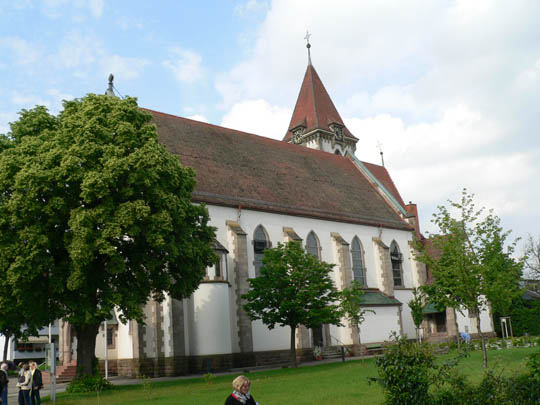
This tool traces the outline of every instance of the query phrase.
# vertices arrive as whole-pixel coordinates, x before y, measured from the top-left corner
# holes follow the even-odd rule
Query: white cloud
[[[37,46],[19,37],[4,37],[0,39],[0,50],[3,49],[6,53],[2,52],[5,59],[7,55],[11,55],[10,62],[18,66],[32,66],[42,57],[42,51]]]
[[[198,121],[207,123],[209,122],[207,118],[203,115],[199,114],[195,114],[193,115],[187,116],[186,118]]]
[[[266,11],[270,7],[266,1],[254,0],[248,0],[244,3],[241,3],[236,5],[234,9],[235,14],[243,17],[247,17],[252,15],[253,13],[257,13]]]
[[[103,15],[104,4],[104,0],[41,0],[41,10],[43,14],[52,19],[58,19],[69,11],[71,11],[70,7],[77,11],[88,11],[95,18],[99,18]]]
[[[44,99],[39,96],[31,94],[25,94],[18,91],[12,91],[11,102],[17,106],[21,106],[24,108],[32,108],[36,105],[42,105],[50,109],[51,105],[49,100]]]
[[[203,73],[201,65],[202,58],[198,53],[188,50],[180,49],[182,48],[171,48],[169,54],[169,59],[162,62],[162,65],[171,71],[176,79],[178,81],[182,83],[191,83],[203,78]]]
[[[264,136],[275,139],[283,139],[292,113],[291,109],[271,105],[264,100],[248,100],[237,103],[224,115],[221,125],[225,127],[232,128],[251,133]]]
[[[9,123],[12,122],[16,121],[17,117],[17,114],[12,112],[0,112],[0,134],[5,134],[10,131]]]
[[[258,27],[255,41],[244,50],[246,57],[231,68],[217,76],[215,86],[222,98],[221,107],[229,111],[224,118],[224,124],[264,134],[260,128],[275,125],[271,133],[285,133],[290,115],[279,122],[270,114],[260,114],[255,120],[244,100],[257,100],[261,106],[294,106],[307,61],[304,37],[306,28],[311,32],[312,61],[333,100],[349,128],[359,139],[357,155],[360,159],[380,163],[377,141],[382,142],[386,163],[404,198],[417,202],[426,219],[436,206],[458,196],[462,187],[467,186],[487,205],[510,217],[512,228],[526,234],[531,223],[540,221],[540,209],[536,203],[540,198],[540,190],[535,185],[540,175],[540,143],[536,134],[540,119],[537,109],[540,104],[540,24],[540,2],[445,1],[426,2],[414,0],[405,3],[341,1],[337,3],[313,0],[308,8],[301,0],[274,0],[263,23]]]
[[[151,63],[147,60],[142,58],[124,57],[117,55],[109,55],[100,62],[103,68],[104,74],[110,73],[114,73],[115,77],[121,80],[132,80],[138,78],[144,68]]]

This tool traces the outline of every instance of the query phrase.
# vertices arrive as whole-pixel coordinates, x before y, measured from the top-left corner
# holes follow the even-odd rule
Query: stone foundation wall
[[[284,364],[290,363],[289,350],[275,350],[258,352],[225,354],[201,356],[184,356],[166,357],[158,359],[149,358],[141,359],[129,359],[109,360],[109,375],[117,375],[131,377],[138,377],[142,375],[153,377],[164,376],[199,374],[206,374],[209,370],[214,373],[220,371],[225,371],[237,368]],[[313,352],[311,348],[296,349],[297,357],[298,362],[313,361]],[[101,372],[104,373],[104,361],[100,360]]]

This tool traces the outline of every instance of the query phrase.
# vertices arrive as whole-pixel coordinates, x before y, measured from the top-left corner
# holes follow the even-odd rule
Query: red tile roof
[[[344,134],[349,137],[356,139],[346,127],[324,86],[315,69],[310,63],[306,71],[297,101],[288,130],[283,140],[288,142],[292,137],[292,129],[302,123],[306,128],[306,133],[315,129],[321,129],[331,131],[329,125],[332,123],[337,123],[344,127]]]
[[[383,166],[365,162],[362,162],[366,167],[382,184],[391,195],[400,203],[403,208],[405,208],[405,204],[390,175],[385,167]]]
[[[157,128],[160,141],[173,153],[178,155],[182,164],[195,168],[197,184],[193,197],[194,201],[217,205],[236,207],[293,215],[400,229],[411,230],[410,226],[398,216],[348,158],[205,123],[148,110],[152,115]]]

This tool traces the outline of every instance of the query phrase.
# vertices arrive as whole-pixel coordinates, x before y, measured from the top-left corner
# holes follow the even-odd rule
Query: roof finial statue
[[[108,88],[105,93],[105,95],[110,96],[115,96],[114,91],[114,87],[113,83],[114,79],[114,75],[111,73],[108,78]]]
[[[306,31],[306,35],[304,39],[306,39],[307,43],[306,48],[307,46],[308,54],[308,64],[311,65],[311,60],[310,51],[311,45],[309,41],[309,39],[311,35],[308,31]]]
[[[385,167],[383,154],[382,145],[380,141],[377,141],[377,146],[380,152],[381,159],[382,163],[382,166]]]

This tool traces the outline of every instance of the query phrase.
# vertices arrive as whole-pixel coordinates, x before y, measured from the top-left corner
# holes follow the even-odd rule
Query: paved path
[[[226,375],[237,375],[242,373],[276,369],[283,368],[280,366],[274,366],[272,367],[249,367],[223,372],[216,372],[215,376]],[[8,394],[8,405],[17,405],[18,394],[17,381],[16,377],[9,377]],[[117,376],[110,376],[109,381],[115,385],[134,385],[143,383],[142,379]],[[164,377],[151,378],[151,382],[170,381],[188,379],[204,378],[202,374],[197,375],[178,376]],[[306,367],[323,364],[340,362],[343,361],[340,358],[336,359],[325,359],[318,361],[310,361],[299,364],[299,367]],[[60,383],[56,385],[56,393],[64,392],[68,383]],[[44,389],[41,390],[41,395],[42,397],[50,395],[50,386],[46,385]],[[351,357],[346,360],[359,360],[361,357]],[[374,356],[364,356],[364,358],[372,357]]]

